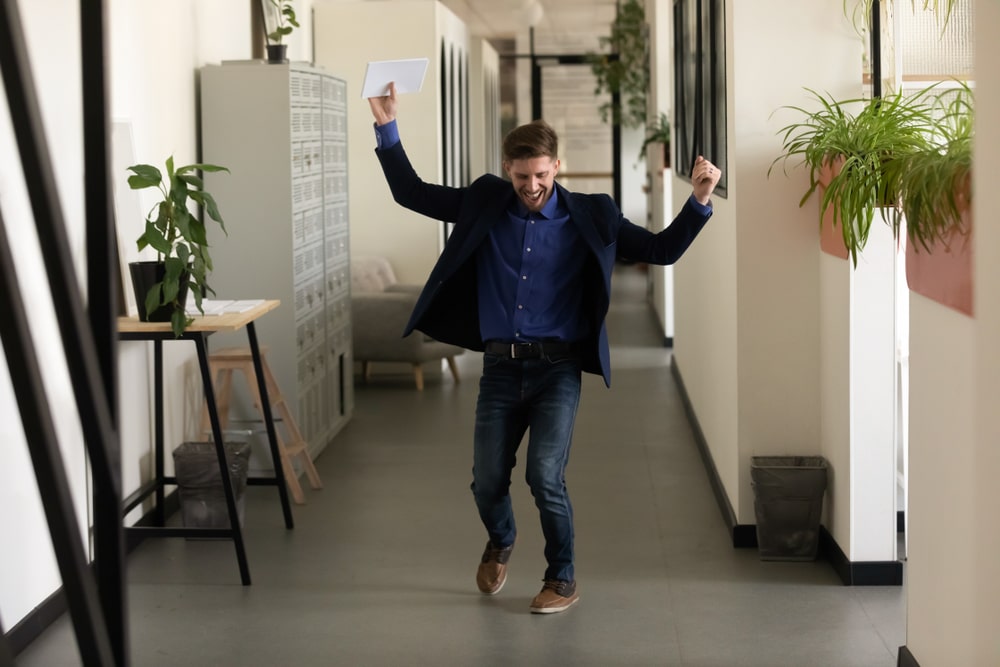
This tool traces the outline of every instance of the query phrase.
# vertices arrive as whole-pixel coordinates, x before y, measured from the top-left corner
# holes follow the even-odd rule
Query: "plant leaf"
[[[147,219],[144,233],[139,237],[138,244],[140,251],[148,245],[158,252],[161,256],[170,252],[171,246],[170,242],[165,238],[158,225],[154,222]]]
[[[148,317],[159,308],[162,304],[160,296],[161,294],[162,283],[158,282],[151,287],[147,293],[145,300],[145,308],[147,316]]]
[[[180,338],[187,326],[193,322],[193,318],[188,317],[183,309],[177,306],[171,316],[171,328],[176,338]]]
[[[139,164],[128,167],[128,170],[133,172],[134,175],[128,177],[128,183],[131,189],[142,189],[150,187],[156,187],[160,185],[162,178],[161,173],[156,167],[146,164]]]

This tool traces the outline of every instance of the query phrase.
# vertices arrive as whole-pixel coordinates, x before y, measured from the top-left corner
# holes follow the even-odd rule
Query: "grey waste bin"
[[[231,528],[230,520],[215,447],[212,442],[184,442],[173,451],[173,456],[184,527],[213,528]],[[251,445],[247,442],[225,442],[224,446],[240,524],[243,526],[246,489]]]
[[[754,504],[760,560],[801,561],[815,560],[817,554],[822,505],[827,483],[828,464],[821,456],[757,456],[751,458],[751,480],[755,498]]]

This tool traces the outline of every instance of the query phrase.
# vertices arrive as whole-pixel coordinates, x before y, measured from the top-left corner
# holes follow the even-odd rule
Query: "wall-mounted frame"
[[[674,91],[675,127],[674,156],[675,174],[688,180],[696,157],[702,155],[714,163],[721,171],[721,177],[714,194],[727,197],[728,174],[726,116],[726,47],[724,0],[674,0]]]

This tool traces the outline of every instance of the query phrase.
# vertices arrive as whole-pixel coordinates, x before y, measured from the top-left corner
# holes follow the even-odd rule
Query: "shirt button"
[[[521,310],[523,310],[523,305],[518,305],[518,309]]]
[[[527,276],[526,275],[522,275],[522,280],[526,280],[527,278]]]
[[[526,252],[531,252],[531,248],[529,246],[527,249],[526,247]]]

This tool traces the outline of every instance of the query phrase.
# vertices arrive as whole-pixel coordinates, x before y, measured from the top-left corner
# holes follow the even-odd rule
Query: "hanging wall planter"
[[[809,173],[809,186],[799,202],[800,207],[819,190],[821,226],[825,231],[835,226],[854,266],[866,242],[878,209],[896,204],[899,199],[899,166],[910,154],[925,149],[935,129],[931,105],[923,100],[930,88],[906,97],[901,92],[873,100],[857,99],[837,100],[809,90],[816,102],[812,110],[794,106],[782,107],[800,114],[800,119],[778,130],[783,142],[782,153],[772,163],[768,175],[780,161],[783,165],[790,159],[797,158]],[[834,251],[833,238],[826,237],[824,248],[840,257],[840,250]],[[890,224],[898,232],[898,216],[889,214]]]
[[[974,102],[972,90],[963,82],[959,88],[943,92],[937,99],[935,142],[926,149],[907,156],[898,166],[898,174],[894,177],[900,186],[902,216],[905,220],[908,243],[906,261],[907,282],[911,290],[969,316],[973,316],[972,173],[972,148],[974,129]]]
[[[971,211],[967,208],[963,215],[963,226],[966,232],[953,228],[947,240],[939,240],[933,243],[929,249],[919,248],[912,242],[908,243],[906,257],[906,276],[909,289],[914,292],[966,315],[973,316],[973,252]]]
[[[822,213],[820,229],[820,248],[825,253],[845,260],[849,258],[849,252],[841,233],[834,224],[834,212],[833,208],[827,208]],[[819,195],[821,202],[825,195],[826,189],[844,161],[840,159],[833,164],[827,163],[821,168],[818,175],[819,187]]]

